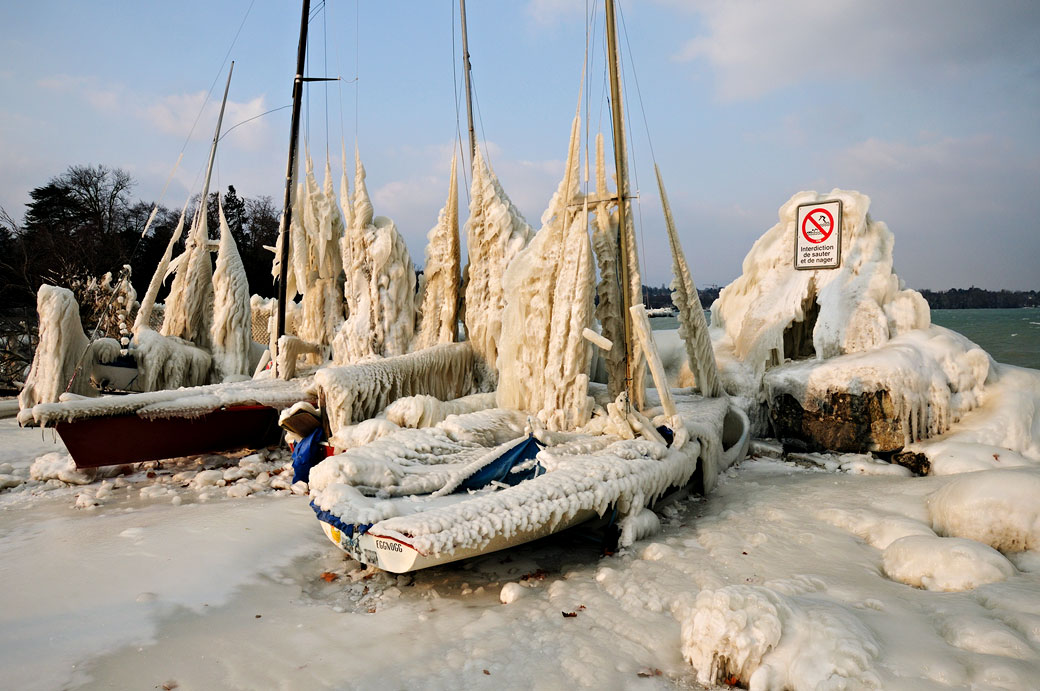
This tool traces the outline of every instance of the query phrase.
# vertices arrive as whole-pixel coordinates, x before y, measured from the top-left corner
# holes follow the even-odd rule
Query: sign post
[[[839,199],[800,205],[797,209],[797,219],[795,253],[795,268],[801,270],[831,269],[840,266],[842,210],[842,203]]]

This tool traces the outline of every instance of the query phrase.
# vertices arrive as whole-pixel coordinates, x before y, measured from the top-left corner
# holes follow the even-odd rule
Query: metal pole
[[[287,166],[282,220],[279,231],[280,250],[279,257],[280,263],[279,267],[275,349],[279,338],[285,334],[285,323],[287,292],[287,278],[289,258],[289,231],[292,213],[291,203],[295,174],[297,145],[300,123],[301,104],[302,100],[303,73],[305,65],[310,0],[303,0],[301,23],[296,72],[293,85],[293,107],[292,111],[290,141]],[[277,365],[275,364],[275,374],[277,375]]]
[[[620,278],[621,282],[621,301],[624,330],[625,360],[625,387],[630,403],[636,400],[632,390],[633,382],[632,372],[633,360],[632,329],[631,315],[629,310],[631,303],[629,269],[628,265],[629,251],[626,206],[628,195],[628,186],[621,88],[619,72],[619,58],[617,49],[615,17],[613,0],[605,0],[608,55],[612,113],[613,143],[618,191],[619,253]]]
[[[460,0],[461,33],[464,67],[464,73],[466,92],[466,99],[471,160],[471,171],[476,150],[476,143],[472,107],[471,80],[471,68],[470,55],[468,50],[467,31],[467,24],[465,6],[465,0]]]

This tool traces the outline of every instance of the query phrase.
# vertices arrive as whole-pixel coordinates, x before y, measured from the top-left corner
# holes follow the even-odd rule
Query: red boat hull
[[[78,468],[89,468],[166,459],[243,448],[261,448],[278,443],[281,436],[277,410],[267,406],[254,405],[223,408],[195,418],[178,417],[172,418],[144,419],[134,414],[93,418],[57,423],[56,428]]]

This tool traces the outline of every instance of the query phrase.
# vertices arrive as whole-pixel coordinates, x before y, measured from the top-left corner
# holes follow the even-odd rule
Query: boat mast
[[[285,323],[287,292],[287,278],[289,258],[289,231],[292,213],[291,203],[294,184],[302,99],[303,74],[305,67],[310,0],[303,0],[296,72],[293,85],[293,101],[290,140],[287,167],[282,220],[279,231],[279,267],[275,348],[280,337],[285,334]],[[275,374],[277,375],[277,364],[275,364]]]
[[[471,78],[471,68],[470,55],[468,50],[467,31],[467,25],[465,5],[465,0],[460,0],[461,33],[464,68],[464,76],[465,82],[469,140],[471,159],[471,171],[476,151],[476,143],[472,107]]]
[[[621,291],[621,303],[625,352],[625,388],[630,404],[638,399],[634,396],[632,370],[633,362],[632,323],[629,309],[631,305],[630,282],[628,262],[630,249],[627,228],[626,204],[628,197],[628,184],[621,89],[619,70],[620,62],[617,48],[614,0],[605,0],[607,44],[611,95],[613,142],[617,182],[618,208],[619,256]]]

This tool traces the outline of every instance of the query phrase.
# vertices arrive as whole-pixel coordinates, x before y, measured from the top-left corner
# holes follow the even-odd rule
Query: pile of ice
[[[825,195],[807,191],[796,194],[779,209],[779,222],[757,240],[743,262],[743,274],[723,290],[712,308],[712,333],[725,387],[745,399],[760,434],[766,430],[764,403],[770,405],[779,394],[790,394],[806,409],[816,409],[833,393],[886,391],[893,397],[895,419],[911,421],[904,431],[908,442],[942,433],[963,414],[978,405],[990,369],[990,358],[969,340],[930,323],[929,307],[920,294],[905,287],[893,270],[893,235],[886,225],[869,217],[870,198],[858,192],[835,189]],[[794,267],[798,206],[828,200],[842,201],[840,265],[837,269],[799,270]],[[789,361],[808,355],[810,360]]]

